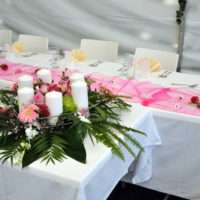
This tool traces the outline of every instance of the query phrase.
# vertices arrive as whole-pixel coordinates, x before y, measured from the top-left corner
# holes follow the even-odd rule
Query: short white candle
[[[18,80],[18,88],[28,87],[33,88],[33,77],[29,75],[23,75],[19,77]]]
[[[45,103],[49,110],[50,114],[50,116],[55,116],[57,117],[50,117],[48,122],[49,122],[50,125],[56,125],[58,118],[57,116],[60,115],[63,111],[63,106],[62,93],[54,91],[50,92],[48,92],[45,96]]]
[[[78,108],[78,110],[84,109],[88,109],[88,91],[86,82],[82,81],[76,81],[71,84],[72,96],[74,101]]]
[[[24,107],[25,107],[32,103],[32,99],[34,95],[34,91],[33,88],[28,87],[25,87],[18,89],[17,93],[18,95],[18,102],[20,112]]]
[[[37,70],[37,75],[38,79],[40,79],[43,83],[47,83],[51,84],[52,82],[52,75],[51,70],[46,69],[42,69],[38,71]]]
[[[85,81],[84,77],[82,73],[75,73],[70,76],[69,77],[70,83],[72,83],[76,81]]]

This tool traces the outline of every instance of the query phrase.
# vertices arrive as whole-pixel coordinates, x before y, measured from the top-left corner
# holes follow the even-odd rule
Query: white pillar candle
[[[42,69],[38,71],[37,70],[37,75],[38,79],[40,79],[43,83],[47,83],[51,84],[52,82],[52,75],[51,70],[46,69]]]
[[[82,73],[75,73],[70,76],[69,77],[70,83],[72,83],[76,81],[85,81],[84,77]]]
[[[48,92],[45,96],[45,103],[49,110],[50,114],[50,116],[56,116],[54,117],[50,117],[48,122],[49,122],[50,125],[56,125],[56,124],[58,120],[58,115],[60,115],[63,111],[63,106],[62,93],[54,91],[50,92]]]
[[[79,110],[84,109],[88,109],[88,91],[86,82],[82,81],[76,81],[71,84],[72,96],[75,104],[77,105],[78,109]]]
[[[18,88],[28,87],[33,88],[33,77],[29,75],[23,75],[19,77],[18,80]]]
[[[33,88],[28,87],[25,87],[18,89],[17,93],[18,95],[18,102],[20,112],[24,107],[25,107],[32,103],[32,99],[34,95],[34,91]]]

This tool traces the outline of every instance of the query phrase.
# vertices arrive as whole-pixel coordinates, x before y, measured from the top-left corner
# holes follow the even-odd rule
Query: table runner
[[[126,102],[140,103],[145,106],[157,108],[165,110],[187,114],[200,116],[200,109],[195,106],[190,104],[190,100],[192,96],[200,96],[200,90],[193,88],[186,87],[182,88],[166,88],[160,85],[152,83],[151,81],[139,81],[135,79],[126,80],[118,76],[108,76],[98,73],[93,73],[86,76],[86,78],[89,78],[95,81],[92,85],[92,89],[106,88],[114,94],[118,94],[133,97],[129,99],[127,98],[123,100],[128,101]],[[16,81],[18,77],[24,74],[28,74],[33,76],[35,81],[37,78],[35,72],[35,70],[42,68],[34,66],[17,63],[12,63],[8,61],[4,61],[8,66],[8,70],[4,71],[5,70],[0,69],[0,78],[9,81],[17,82]],[[61,79],[63,69],[50,69],[52,73],[55,83],[56,83]],[[68,74],[72,73],[79,70],[68,70]]]

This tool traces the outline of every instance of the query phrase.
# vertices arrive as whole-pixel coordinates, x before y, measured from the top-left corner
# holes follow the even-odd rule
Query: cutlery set
[[[126,65],[124,65],[120,68],[116,71],[122,72],[126,72],[127,71],[129,67],[125,64]]]
[[[172,73],[173,72],[165,70],[160,76],[159,74],[159,77],[166,78],[167,78],[168,75]]]
[[[91,67],[96,67],[104,62],[100,60],[97,61],[91,64],[88,65]]]

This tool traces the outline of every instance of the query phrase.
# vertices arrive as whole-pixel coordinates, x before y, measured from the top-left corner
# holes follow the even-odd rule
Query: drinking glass
[[[48,52],[49,57],[50,55],[50,64],[52,68],[59,68],[58,60],[59,56],[59,48],[55,47],[49,47]]]
[[[124,54],[123,55],[118,57],[117,62],[123,65],[122,66],[118,71],[120,71],[121,75],[120,73],[121,76],[125,76],[129,79],[133,78],[134,76],[134,55],[130,54],[126,54],[128,53]]]

